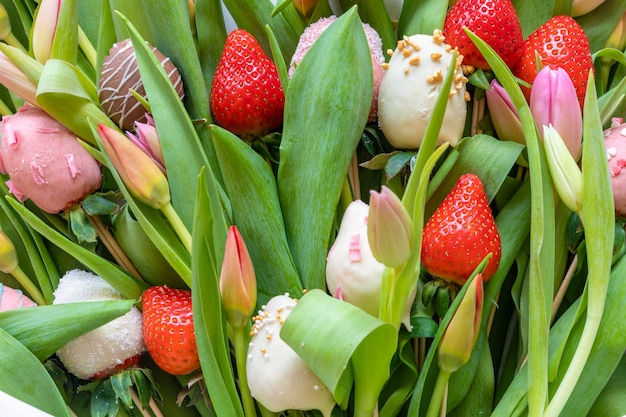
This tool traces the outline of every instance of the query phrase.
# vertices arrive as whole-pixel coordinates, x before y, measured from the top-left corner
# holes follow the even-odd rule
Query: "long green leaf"
[[[2,354],[0,358],[0,391],[4,392],[56,417],[70,417],[70,413],[63,399],[50,375],[41,363],[30,351],[3,329],[0,329],[0,345],[2,345]]]
[[[211,382],[206,385],[214,408],[219,416],[243,416],[243,408],[237,392],[230,358],[228,339],[226,333],[226,322],[222,306],[219,287],[219,276],[221,265],[217,258],[216,248],[213,241],[215,233],[220,233],[223,226],[211,208],[211,200],[217,199],[218,195],[214,187],[208,193],[203,171],[199,178],[192,247],[193,251],[192,262],[192,300],[194,308],[194,324],[200,362],[205,379]]]
[[[447,11],[448,2],[437,0],[404,0],[402,10],[398,24],[397,32],[399,38],[405,35],[410,36],[416,34],[426,34],[431,35],[435,29],[442,29]]]
[[[280,163],[278,173],[278,189],[287,235],[293,258],[305,289],[325,288],[325,260],[336,208],[349,164],[366,123],[372,98],[372,75],[369,50],[363,29],[354,7],[333,23],[312,46],[294,73],[286,93],[283,135],[280,150]]]
[[[502,60],[487,44],[474,34],[467,30],[465,31],[486,59],[500,82],[509,94],[519,114],[527,147],[531,187],[531,205],[529,283],[530,296],[529,337],[529,371],[531,375],[529,386],[530,416],[541,415],[547,399],[548,363],[547,353],[548,339],[548,327],[553,296],[555,252],[554,197],[543,148],[540,143],[534,120],[526,101],[510,70]]]
[[[253,261],[257,282],[258,293],[257,304],[259,308],[275,295],[287,293],[300,294],[302,289],[297,272],[289,251],[283,222],[275,179],[269,164],[239,138],[231,133],[216,126],[212,126],[211,130],[227,193],[232,204],[232,221],[239,229],[246,243]],[[275,277],[282,277],[278,281]]]
[[[26,347],[42,362],[70,341],[117,318],[128,312],[134,304],[135,300],[109,300],[105,301],[86,302],[41,306],[11,310],[0,312],[0,327],[22,343]]]
[[[208,160],[195,129],[167,74],[154,55],[130,22],[123,15],[121,18],[128,28],[135,52],[139,69],[145,89],[150,101],[153,116],[159,135],[161,145],[165,159],[172,198],[172,203],[184,224],[191,230],[195,201],[195,195],[189,191],[188,186],[195,183],[202,167],[207,167],[217,172],[217,165],[210,166]],[[198,87],[190,83],[185,85],[186,92]]]

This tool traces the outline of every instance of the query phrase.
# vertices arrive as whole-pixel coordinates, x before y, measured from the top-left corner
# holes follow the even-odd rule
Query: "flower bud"
[[[232,327],[242,327],[247,323],[255,308],[257,294],[256,279],[252,261],[242,236],[236,226],[230,226],[226,240],[224,257],[219,282],[222,300],[226,314],[227,320]]]
[[[166,174],[165,163],[160,141],[153,118],[148,114],[146,114],[146,123],[135,121],[136,130],[136,134],[129,132],[126,133],[128,138],[137,146],[148,155],[164,174]]]
[[[39,62],[43,63],[49,59],[51,55],[57,28],[58,21],[63,1],[64,0],[41,0],[33,23],[32,42],[33,55]]]
[[[14,270],[15,271],[18,265],[18,259],[17,254],[15,248],[13,244],[6,234],[0,229],[0,271],[7,274],[11,274]]]
[[[470,284],[454,315],[448,325],[443,335],[439,344],[438,358],[440,368],[445,371],[450,373],[454,372],[468,362],[479,334],[482,320],[483,294],[483,284],[482,275],[478,274]]]
[[[17,65],[7,57],[4,53],[0,52],[0,83],[16,95],[32,105],[37,106],[36,97],[36,93],[37,87],[20,69]]]
[[[605,0],[573,0],[572,5],[571,16],[576,17],[581,16],[590,12],[605,2]]]
[[[255,319],[252,331],[252,338],[249,344],[246,367],[247,373],[247,382],[252,396],[266,409],[273,412],[278,412],[286,410],[307,410],[316,409],[321,411],[324,417],[330,417],[332,410],[336,404],[333,395],[318,377],[310,369],[295,351],[280,338],[280,331],[284,321],[296,305],[296,301],[287,296],[281,295],[272,298]]]
[[[505,89],[495,79],[491,81],[491,89],[486,90],[486,98],[491,120],[499,138],[503,140],[516,142],[525,145],[525,141],[521,124],[517,110]]]
[[[368,219],[368,240],[374,257],[380,262],[387,266],[395,268],[403,265],[408,260],[411,253],[411,249],[413,230],[413,223],[401,201],[388,187],[382,186],[380,193],[374,191],[370,191],[370,207]]]
[[[167,179],[156,164],[146,154],[119,131],[103,124],[99,124],[98,131],[104,149],[128,190],[136,198],[154,208],[161,208],[171,200]]]
[[[551,126],[543,126],[543,131],[545,152],[552,179],[559,196],[566,206],[575,212],[580,213],[582,206],[582,173],[576,162],[572,157],[562,138],[556,130]]]
[[[581,153],[582,129],[582,116],[575,88],[568,73],[560,67],[554,69],[546,65],[537,75],[532,87],[530,99],[530,108],[541,135],[543,132],[542,126],[552,125],[564,141],[570,153],[576,161],[580,159]]]

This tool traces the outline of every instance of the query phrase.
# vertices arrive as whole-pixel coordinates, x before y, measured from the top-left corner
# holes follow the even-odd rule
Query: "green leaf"
[[[212,125],[211,130],[227,193],[230,197],[233,223],[239,228],[253,261],[257,282],[258,294],[257,307],[262,306],[275,295],[289,293],[294,295],[303,293],[297,272],[289,251],[281,211],[276,183],[270,165],[239,138],[226,130]],[[278,281],[275,277],[282,277]]]
[[[12,396],[54,416],[62,417],[71,415],[63,399],[50,375],[40,361],[23,345],[4,330],[0,328],[0,344],[2,348],[2,355],[0,355],[0,391]]]
[[[114,392],[117,398],[121,400],[123,404],[130,408],[133,404],[130,389],[133,385],[129,372],[120,372],[110,377],[111,384]]]
[[[541,25],[551,18],[553,14],[554,4],[555,0],[512,0],[522,27],[522,33],[525,39]]]
[[[0,313],[0,327],[22,343],[41,361],[45,360],[60,348],[77,337],[99,327],[131,310],[134,300],[110,300],[108,301],[85,302],[40,306],[5,311]]]
[[[294,73],[286,93],[284,123],[278,174],[278,189],[289,245],[303,285],[306,289],[325,288],[325,260],[336,208],[350,162],[366,123],[372,98],[372,76],[368,44],[356,10],[352,8],[333,23],[312,46]]]
[[[204,76],[205,85],[210,89],[212,83],[213,75],[220,59],[227,34],[222,9],[222,5],[220,0],[195,0],[195,14],[197,37],[197,50]]]
[[[397,345],[397,333],[394,326],[384,323],[354,306],[331,297],[322,290],[316,289],[306,293],[299,301],[285,321],[281,329],[280,336],[304,361],[309,367],[333,393],[337,402],[343,409],[347,406],[353,381],[355,392],[355,415],[365,415],[372,412],[376,404],[380,391],[388,378],[390,362]]]
[[[410,36],[417,34],[424,34],[431,35],[435,29],[442,29],[447,11],[448,6],[447,2],[438,0],[404,0],[402,10],[398,24],[397,33],[400,38],[405,35]]]
[[[202,167],[210,167],[217,173],[217,164],[210,165],[195,129],[167,74],[152,52],[129,21],[122,16],[121,18],[128,28],[135,52],[139,69],[146,92],[149,99],[165,160],[173,205],[184,224],[191,230],[195,201],[195,196],[193,192],[189,192],[188,186],[195,183]],[[186,91],[193,90],[194,84],[185,84]],[[161,12],[165,16],[169,17],[169,13]],[[157,2],[160,8],[162,2]],[[179,44],[178,49],[184,49]]]
[[[95,243],[97,240],[97,233],[95,229],[88,219],[83,210],[79,208],[69,211],[71,229],[77,237],[79,243]]]
[[[383,51],[390,49],[395,49],[397,41],[394,28],[385,6],[384,0],[339,0],[344,10],[348,9],[355,4],[358,8],[359,14],[362,20],[370,25],[378,33],[382,40],[383,47]]]
[[[199,177],[192,246],[193,250],[192,262],[192,300],[194,308],[194,324],[199,356],[203,374],[206,380],[212,382],[206,385],[217,415],[243,417],[243,408],[236,388],[230,356],[225,317],[220,296],[219,281],[221,262],[217,257],[223,255],[223,246],[220,253],[214,242],[216,234],[221,236],[223,225],[219,218],[219,214],[211,209],[211,200],[215,201],[217,194],[215,187],[205,181],[205,171]]]
[[[78,49],[78,0],[70,0],[60,3],[60,9],[55,30],[53,43],[50,58],[62,60],[75,65],[77,63]],[[54,16],[48,16],[45,18],[51,18]]]

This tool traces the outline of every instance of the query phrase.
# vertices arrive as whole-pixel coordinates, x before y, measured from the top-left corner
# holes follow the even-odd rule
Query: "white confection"
[[[282,323],[297,303],[288,296],[281,295],[271,299],[259,314],[253,328],[254,334],[248,348],[247,365],[247,375],[248,383],[252,396],[267,409],[273,412],[277,412],[290,409],[299,410],[319,409],[325,417],[330,417],[335,401],[332,394],[316,375],[310,370],[299,356],[284,342],[280,339],[279,334]]]
[[[451,62],[452,52],[443,41],[440,33],[433,36],[420,34],[409,37],[399,43],[401,48],[396,48],[390,60],[389,65],[380,85],[378,100],[378,114],[380,127],[391,145],[399,149],[416,149],[421,145],[427,124],[431,117],[433,108],[441,89],[442,81]],[[459,65],[455,75],[437,145],[449,142],[453,147],[461,139],[465,124],[467,108],[465,85],[467,81]]]
[[[57,351],[58,356],[68,370],[77,377],[84,379],[89,379],[98,373],[113,368],[128,359],[141,354],[145,351],[142,335],[142,313],[134,306],[128,313],[98,328],[75,339]],[[101,277],[85,271],[75,270],[68,272],[60,281],[55,294],[54,304],[122,299],[121,295]]]

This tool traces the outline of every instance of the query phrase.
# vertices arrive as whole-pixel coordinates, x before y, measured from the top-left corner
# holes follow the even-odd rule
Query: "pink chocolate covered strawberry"
[[[0,283],[0,311],[4,311],[28,307],[36,306],[36,303],[34,302],[20,291],[7,286]]]
[[[6,182],[12,192],[21,202],[29,198],[39,207],[49,213],[57,213],[65,210],[99,188],[101,181],[101,173],[99,164],[80,144],[73,133],[42,110],[25,104],[16,114],[3,117],[0,127],[0,171],[9,175],[10,180]]]

